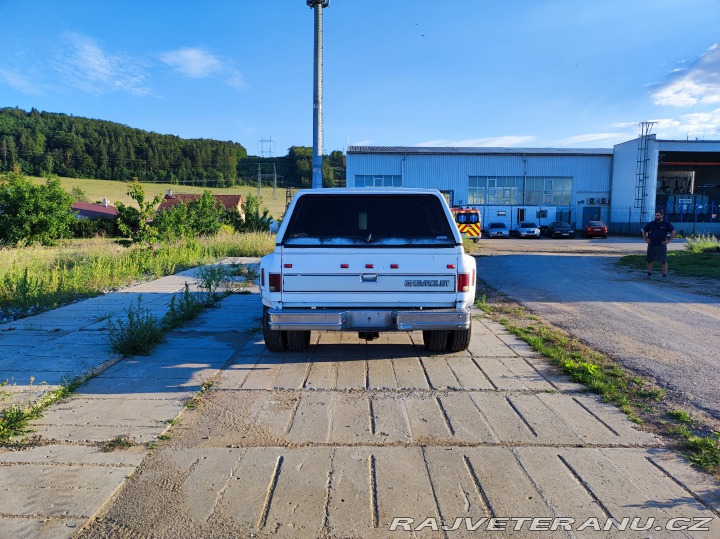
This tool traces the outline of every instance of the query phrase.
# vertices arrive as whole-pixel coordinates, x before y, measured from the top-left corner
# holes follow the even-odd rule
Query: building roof
[[[423,147],[411,146],[407,147],[401,146],[349,146],[346,154],[390,154],[445,155],[570,155],[613,156],[613,149],[597,148],[582,149],[572,148],[510,148],[488,147]]]
[[[203,195],[197,194],[167,193],[157,210],[162,211],[181,203],[188,204],[198,199]],[[212,195],[227,211],[239,210],[245,205],[241,195],[237,194],[238,195]]]
[[[101,204],[80,202],[76,202],[71,205],[71,209],[78,212],[80,216],[87,217],[93,217],[116,218],[118,215],[118,211],[114,206]]]

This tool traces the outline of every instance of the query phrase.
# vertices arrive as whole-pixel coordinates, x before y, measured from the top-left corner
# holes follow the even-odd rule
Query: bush
[[[261,199],[250,194],[245,202],[245,215],[244,220],[237,211],[227,216],[228,220],[238,232],[242,233],[249,232],[269,232],[273,218],[269,214],[268,208],[263,208],[261,213],[260,207]]]
[[[76,219],[71,227],[73,238],[80,238],[109,237],[117,234],[115,222],[107,219],[97,218],[90,218],[88,219]]]
[[[72,225],[76,219],[71,209],[72,199],[62,188],[58,179],[48,178],[45,185],[35,186],[17,170],[0,176],[0,242],[14,245],[40,243],[44,245],[53,245],[57,239],[72,237]]]
[[[170,241],[185,237],[190,238],[200,236],[215,236],[220,230],[226,212],[209,190],[205,191],[200,198],[187,204],[181,203],[174,206],[157,214],[153,222],[159,238],[166,241]]]
[[[687,237],[685,248],[692,253],[700,253],[717,251],[720,246],[718,238],[709,233],[707,234],[703,234],[693,237]]]

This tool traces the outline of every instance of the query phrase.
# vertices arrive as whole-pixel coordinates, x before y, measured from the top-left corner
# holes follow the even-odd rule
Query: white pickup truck
[[[356,331],[361,339],[372,340],[381,332],[398,331],[422,331],[425,347],[432,352],[456,352],[468,348],[471,334],[471,307],[475,299],[476,261],[464,252],[461,237],[443,196],[436,189],[368,188],[364,189],[319,189],[299,191],[291,202],[278,233],[274,252],[262,258],[260,265],[260,283],[263,306],[263,332],[266,347],[272,352],[305,350],[309,345],[311,331]]]

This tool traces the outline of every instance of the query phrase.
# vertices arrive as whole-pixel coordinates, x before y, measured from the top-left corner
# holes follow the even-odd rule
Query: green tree
[[[188,206],[190,223],[191,229],[194,235],[201,236],[213,236],[217,234],[221,226],[221,220],[225,212],[222,206],[210,191],[205,191],[200,198],[191,202]]]
[[[136,177],[130,182],[127,193],[138,205],[138,208],[126,205],[121,202],[116,202],[116,206],[118,213],[118,218],[117,225],[120,232],[131,239],[133,243],[145,243],[150,244],[157,238],[157,230],[148,223],[162,199],[161,195],[157,195],[150,201],[146,201],[144,189]]]
[[[72,226],[76,218],[71,209],[72,199],[62,188],[57,178],[47,178],[45,185],[34,185],[20,173],[19,168],[15,167],[11,172],[0,176],[0,241],[14,245],[40,243],[46,245],[53,245],[57,239],[72,237]]]

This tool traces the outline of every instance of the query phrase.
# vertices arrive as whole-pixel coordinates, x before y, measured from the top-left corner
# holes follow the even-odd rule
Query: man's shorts
[[[650,263],[656,260],[662,264],[666,263],[667,259],[667,245],[655,245],[649,244],[647,248],[647,262]]]

